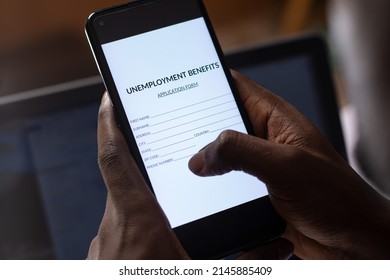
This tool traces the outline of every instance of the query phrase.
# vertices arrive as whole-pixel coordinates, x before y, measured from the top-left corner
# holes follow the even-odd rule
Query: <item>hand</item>
[[[115,121],[111,102],[107,94],[104,94],[99,111],[98,126],[98,162],[108,193],[105,212],[97,235],[91,244],[87,259],[189,259],[187,255],[172,230],[166,217],[156,201],[154,196],[148,188],[129,151],[126,142]]]
[[[97,235],[92,242],[89,250],[88,259],[188,259],[189,257],[174,234],[166,217],[145,182],[128,149],[126,142],[115,121],[112,106],[107,94],[105,94],[99,111],[98,132],[98,153],[99,165],[108,193],[105,212]],[[292,244],[283,238],[275,241],[245,253],[239,257],[253,259],[257,258],[272,259],[288,258],[293,252]]]
[[[267,185],[270,198],[275,208],[288,224],[285,237],[294,243],[295,253],[302,258],[322,259],[327,258],[390,258],[388,236],[390,232],[388,222],[389,202],[363,181],[337,153],[312,124],[294,108],[283,100],[237,73],[233,72],[237,87],[254,129],[256,136],[245,135],[232,131],[224,131],[218,138],[203,149],[190,160],[189,167],[198,176],[210,176],[223,174],[233,170],[242,170],[257,177]]]

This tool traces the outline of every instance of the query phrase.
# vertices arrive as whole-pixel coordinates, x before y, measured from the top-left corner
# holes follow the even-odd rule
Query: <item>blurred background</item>
[[[263,45],[308,32],[322,33],[329,43],[333,76],[337,90],[337,97],[349,152],[355,154],[365,175],[384,193],[390,193],[390,154],[387,147],[390,142],[390,134],[387,122],[390,112],[388,108],[389,103],[390,43],[390,1],[384,0],[361,1],[353,0],[205,0],[206,7],[222,47],[226,53],[253,46]],[[88,249],[87,245],[96,232],[103,209],[105,190],[100,177],[86,178],[83,173],[84,166],[94,166],[97,174],[96,149],[87,143],[80,143],[81,135],[76,136],[63,134],[71,124],[66,122],[70,114],[78,119],[77,128],[95,138],[95,132],[97,106],[89,107],[91,119],[85,119],[76,111],[56,114],[56,118],[63,120],[60,126],[49,119],[39,119],[40,128],[37,120],[22,124],[15,121],[13,126],[6,122],[8,112],[0,112],[0,259],[31,259],[84,258]],[[89,14],[96,10],[124,2],[115,0],[52,1],[46,0],[13,0],[0,2],[0,105],[11,100],[7,98],[22,92],[98,75],[98,71],[84,33],[84,24]],[[55,238],[66,232],[70,232],[66,224],[55,222],[42,206],[42,194],[31,169],[40,174],[40,184],[72,186],[72,180],[84,180],[85,186],[96,186],[101,195],[96,200],[96,205],[81,215],[78,211],[80,205],[94,200],[85,189],[85,197],[72,198],[72,193],[45,191],[45,201],[49,201],[56,210],[66,220],[70,221],[75,218],[96,227],[82,240],[75,234],[60,237],[68,242],[57,245]],[[56,171],[42,166],[31,164],[31,158],[45,160],[49,154],[61,159],[58,164],[71,180],[67,182],[59,182],[54,175]],[[71,151],[57,147],[50,139],[41,139],[45,127],[57,133],[51,135],[52,139],[71,139],[82,149]],[[71,155],[89,152],[92,162],[80,162]],[[10,161],[8,156],[17,154],[20,149],[25,149],[23,156],[27,158]],[[66,198],[74,204],[61,209],[61,201]],[[102,95],[103,89],[99,86],[92,94]],[[83,244],[77,252],[66,251],[79,245]],[[88,220],[92,212],[96,218],[93,222]],[[47,219],[52,219],[52,227],[48,228]],[[37,153],[31,155],[29,150],[32,146]],[[9,135],[16,135],[21,137],[11,139]],[[10,170],[16,171],[13,177]]]
[[[15,0],[11,1],[1,1],[0,6],[1,13],[0,22],[0,95],[6,95],[31,89],[98,74],[91,52],[84,34],[84,24],[88,15],[94,11],[108,6],[122,3],[124,1],[112,0],[57,1],[41,0],[28,1],[24,0]],[[325,30],[326,0],[240,0],[206,0],[205,3],[223,49],[228,51],[250,45],[257,44],[283,36],[314,29],[319,30]]]

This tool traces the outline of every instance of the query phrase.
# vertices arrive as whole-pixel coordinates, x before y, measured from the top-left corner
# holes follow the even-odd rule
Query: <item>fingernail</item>
[[[188,165],[189,168],[193,173],[198,174],[200,173],[204,166],[204,154],[203,150],[201,150],[190,159]]]
[[[102,97],[101,102],[102,104],[106,102],[108,99],[108,95],[107,91],[105,91]]]

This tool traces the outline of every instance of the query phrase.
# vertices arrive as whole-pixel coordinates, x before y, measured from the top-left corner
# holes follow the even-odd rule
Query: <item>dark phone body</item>
[[[86,31],[106,87],[110,94],[111,99],[116,110],[117,119],[133,155],[145,179],[153,191],[152,185],[144,164],[122,102],[106,59],[101,45],[110,42],[126,38],[201,17],[203,17],[206,23],[215,48],[230,86],[233,90],[233,95],[248,132],[253,133],[238,98],[234,91],[234,85],[228,69],[224,64],[221,51],[203,5],[202,1],[194,0],[189,1],[177,0],[147,0],[145,1],[138,1],[97,12],[90,16],[86,26]],[[273,209],[268,196],[262,197],[203,218],[175,227],[174,230],[185,249],[192,258],[201,259],[220,258],[237,251],[275,239],[282,234],[285,228],[285,223]]]

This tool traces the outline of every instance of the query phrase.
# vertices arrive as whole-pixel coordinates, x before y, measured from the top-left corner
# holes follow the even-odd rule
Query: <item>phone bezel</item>
[[[175,228],[174,230],[182,244],[192,258],[203,259],[220,258],[229,254],[279,237],[284,232],[285,223],[273,208],[268,196],[266,196],[249,202]],[[105,86],[109,93],[116,113],[117,120],[132,153],[149,187],[153,189],[137,146],[121,100],[116,88],[101,46],[103,43],[128,37],[131,31],[118,27],[116,32],[105,35],[109,39],[102,41],[96,27],[98,21],[108,16],[118,18],[114,24],[122,24],[127,21],[127,13],[135,8],[146,7],[158,3],[160,8],[153,8],[159,13],[164,14],[164,23],[149,21],[148,26],[138,26],[144,32],[173,24],[172,21],[180,22],[185,21],[172,17],[167,16],[160,10],[164,8],[168,11],[179,4],[190,13],[194,6],[199,9],[199,13],[193,13],[198,17],[202,16],[205,21],[222,66],[249,134],[254,134],[241,101],[236,93],[235,86],[229,70],[224,61],[222,51],[202,1],[198,0],[185,1],[181,0],[141,0],[106,9],[93,13],[89,18],[86,25],[86,32]],[[174,13],[180,17],[185,13]],[[185,15],[188,21],[192,15]]]

